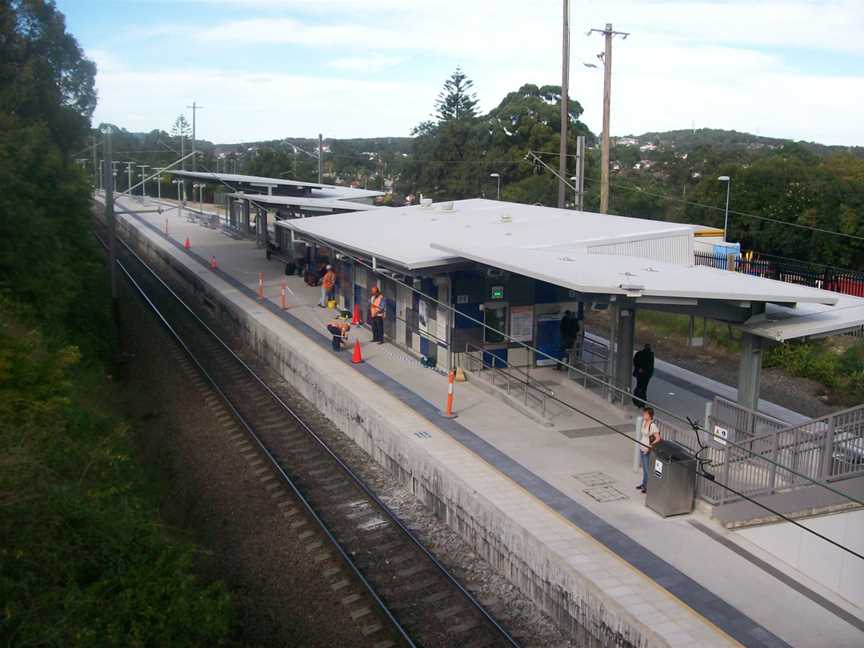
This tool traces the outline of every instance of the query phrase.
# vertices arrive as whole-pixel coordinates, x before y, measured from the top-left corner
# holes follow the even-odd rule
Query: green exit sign
[[[492,286],[490,290],[490,298],[493,300],[500,300],[504,298],[504,286]]]

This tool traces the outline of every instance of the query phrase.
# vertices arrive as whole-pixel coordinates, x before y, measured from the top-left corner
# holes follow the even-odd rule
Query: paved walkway
[[[862,646],[864,635],[864,612],[827,592],[792,586],[747,557],[748,551],[734,551],[717,537],[741,543],[698,510],[693,515],[663,519],[644,506],[644,498],[633,489],[639,478],[633,467],[633,445],[627,438],[599,425],[597,419],[625,431],[634,424],[627,414],[569,386],[567,400],[590,416],[560,413],[551,428],[500,404],[500,400],[469,383],[457,385],[456,421],[439,416],[446,394],[446,376],[422,367],[412,357],[390,345],[367,344],[370,334],[364,329],[354,329],[351,340],[362,340],[366,363],[355,368],[532,495],[537,507],[551,509],[611,555],[637,569],[677,605],[682,602],[693,614],[694,619],[681,619],[643,594],[631,597],[628,609],[640,615],[654,615],[670,645],[728,645],[728,641],[755,646]],[[125,217],[182,255],[182,242],[188,235],[192,249],[186,253],[190,267],[203,268],[212,254],[219,263],[218,275],[236,290],[254,300],[259,274],[263,273],[266,299],[263,306],[323,348],[330,348],[324,327],[333,312],[318,308],[319,289],[308,287],[297,277],[287,277],[289,309],[279,309],[279,287],[284,278],[282,263],[268,262],[253,241],[237,240],[181,218],[176,208],[163,214],[143,214]],[[611,578],[612,566],[603,574],[610,578],[599,586],[625,600],[637,583]],[[118,204],[141,210],[139,202],[120,198]],[[824,599],[848,613],[839,616]],[[169,224],[169,238],[164,235],[165,219]],[[341,354],[348,363],[350,353]]]

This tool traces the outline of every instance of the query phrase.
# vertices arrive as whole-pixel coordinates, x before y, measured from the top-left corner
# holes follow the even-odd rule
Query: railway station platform
[[[570,385],[566,399],[581,411],[553,411],[545,422],[508,406],[474,379],[456,385],[455,420],[443,417],[448,377],[389,344],[372,344],[368,329],[353,328],[349,341],[361,340],[364,363],[352,365],[350,348],[333,354],[325,327],[334,312],[317,306],[321,289],[306,286],[299,277],[285,277],[283,263],[267,260],[254,241],[230,237],[166,205],[167,212],[118,215],[118,233],[148,260],[183,277],[192,291],[215,305],[259,355],[375,459],[394,473],[484,557],[570,634],[589,645],[652,646],[861,646],[864,641],[864,612],[781,564],[766,570],[773,558],[715,523],[706,510],[664,520],[644,505],[644,496],[633,489],[640,479],[632,460],[636,410],[619,409]],[[115,196],[116,207],[130,211],[154,209],[156,203]],[[287,308],[281,309],[279,288],[285,280]],[[264,300],[257,298],[259,273],[263,273]],[[219,269],[209,268],[214,257]]]

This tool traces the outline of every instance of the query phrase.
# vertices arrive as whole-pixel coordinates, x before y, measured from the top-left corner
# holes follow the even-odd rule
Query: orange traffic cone
[[[352,363],[357,364],[362,363],[363,361],[361,352],[361,348],[359,340],[355,340],[355,344],[352,359]]]
[[[354,303],[353,316],[351,323],[351,325],[357,325],[361,324],[360,313],[360,308],[358,303]]]
[[[191,246],[190,241],[188,236],[187,236],[184,243],[184,248],[188,250]]]
[[[214,271],[218,269],[218,265],[215,256],[211,256],[210,263],[210,268],[213,272]]]

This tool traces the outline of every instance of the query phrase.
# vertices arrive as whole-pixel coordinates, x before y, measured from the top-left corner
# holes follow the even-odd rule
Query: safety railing
[[[735,439],[739,441],[763,435],[789,427],[788,423],[751,409],[743,407],[729,400],[719,397],[715,397],[711,411],[713,424],[734,432]]]
[[[523,369],[510,364],[504,359],[487,350],[470,343],[466,343],[464,352],[458,359],[460,366],[487,380],[494,386],[506,391],[511,396],[520,400],[526,405],[539,410],[545,418],[547,411],[547,402],[550,398],[554,398],[554,392],[535,380],[530,375],[530,367]],[[463,366],[463,362],[468,366]]]
[[[569,364],[573,367],[567,371],[569,378],[579,384],[584,388],[597,394],[609,401],[616,404],[624,404],[632,398],[630,391],[613,387],[613,379],[609,372],[609,353],[608,346],[585,335],[571,356]]]
[[[827,483],[864,475],[864,404],[795,426],[782,425],[778,428],[776,420],[716,398],[711,418],[712,426],[726,426],[730,437],[713,467],[719,479],[737,492],[750,497],[787,491],[820,483]],[[730,422],[732,408],[740,409],[737,418],[741,427],[736,429]],[[719,504],[741,498],[724,491],[720,495]],[[770,429],[752,435],[751,430],[759,430],[760,424]]]

